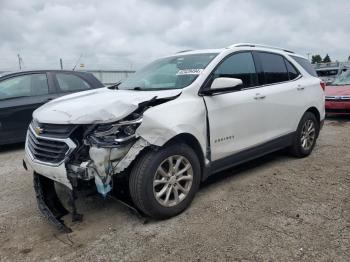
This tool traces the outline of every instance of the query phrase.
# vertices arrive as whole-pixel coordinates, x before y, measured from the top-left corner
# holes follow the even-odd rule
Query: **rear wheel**
[[[200,183],[200,166],[198,158],[193,149],[185,144],[174,144],[157,151],[149,151],[138,159],[131,172],[129,183],[130,191],[131,196],[136,206],[145,214],[155,218],[167,218],[178,214],[188,207],[193,199]]]
[[[317,138],[319,133],[319,127],[320,129],[319,123],[316,118],[314,114],[310,112],[306,112],[300,121],[294,139],[293,144],[290,149],[290,151],[294,156],[299,157],[305,157],[309,155],[312,151],[316,143]]]

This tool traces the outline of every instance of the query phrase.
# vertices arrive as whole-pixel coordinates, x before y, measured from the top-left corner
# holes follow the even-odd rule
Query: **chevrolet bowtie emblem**
[[[36,126],[34,130],[37,135],[38,135],[42,134],[44,130],[42,129],[44,128],[37,127]]]

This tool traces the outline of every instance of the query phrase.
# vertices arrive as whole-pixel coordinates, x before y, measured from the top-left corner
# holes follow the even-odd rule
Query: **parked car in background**
[[[325,92],[326,98],[325,96],[326,101],[325,106],[327,114],[350,114],[350,70],[346,70],[340,75],[330,85],[326,86]]]
[[[38,70],[34,71],[24,71],[7,74],[0,77],[0,145],[21,142],[25,141],[26,134],[28,126],[31,121],[33,111],[45,103],[60,96],[80,91],[93,89],[102,87],[104,85],[90,73],[83,72],[56,70]]]

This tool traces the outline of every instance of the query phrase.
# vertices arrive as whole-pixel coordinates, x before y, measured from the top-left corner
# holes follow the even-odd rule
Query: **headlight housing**
[[[142,122],[142,116],[135,119],[131,120],[120,121],[115,123],[108,124],[98,125],[91,135],[90,137],[96,142],[115,144],[117,144],[130,141],[131,139],[135,138],[135,132],[136,130]]]

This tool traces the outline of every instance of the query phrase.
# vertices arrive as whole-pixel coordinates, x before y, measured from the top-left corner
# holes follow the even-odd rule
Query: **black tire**
[[[302,158],[307,156],[310,155],[316,143],[317,138],[319,134],[320,126],[320,124],[315,115],[311,112],[306,112],[303,116],[299,123],[296,133],[293,139],[293,143],[289,150],[291,154],[299,158]],[[313,140],[311,144],[308,148],[303,147],[302,143],[303,129],[303,128],[308,121],[312,121],[313,124],[315,129],[315,135]]]
[[[196,154],[192,148],[185,144],[172,144],[158,150],[151,150],[145,153],[137,159],[131,171],[129,182],[130,194],[134,203],[138,209],[148,216],[158,219],[165,219],[177,215],[186,209],[192,201],[199,187],[201,174],[200,176],[201,169],[199,161]],[[191,172],[193,178],[187,194],[180,203],[170,207],[167,207],[160,204],[155,195],[153,182],[156,177],[156,173],[159,167],[171,156],[183,156],[187,162],[189,162],[192,168]],[[174,191],[173,196],[175,198]]]

